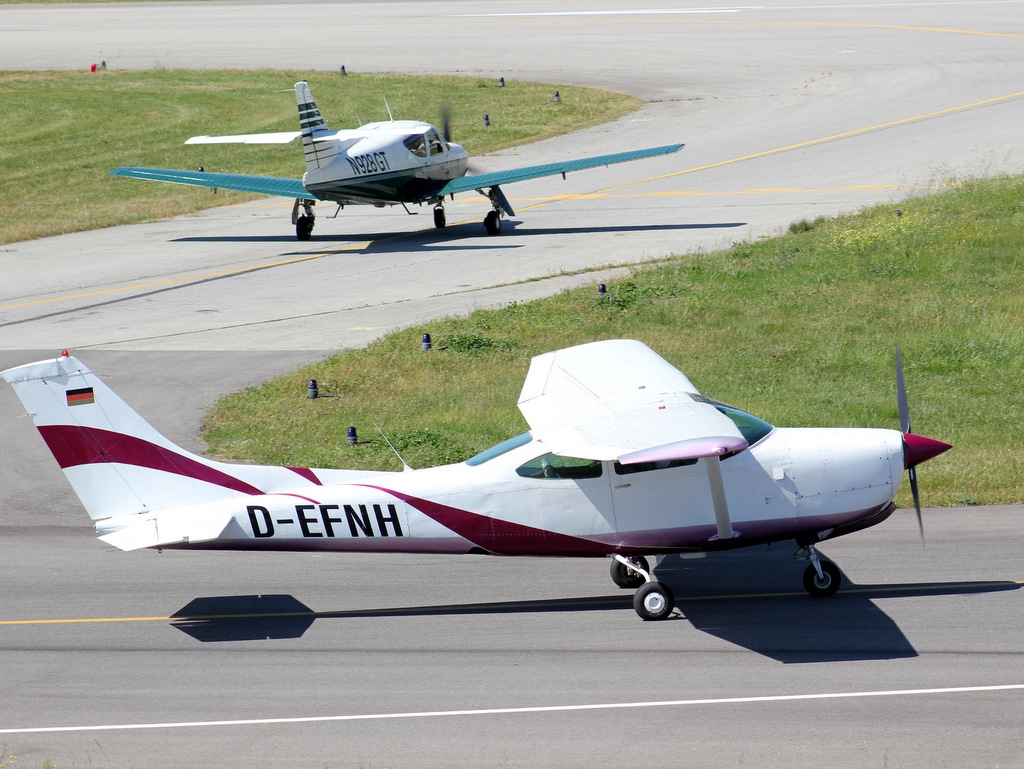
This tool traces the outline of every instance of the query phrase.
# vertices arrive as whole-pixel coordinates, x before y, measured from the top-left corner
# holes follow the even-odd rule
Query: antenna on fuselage
[[[381,435],[387,444],[403,464],[403,471],[412,471],[413,467],[409,466],[384,433],[374,420],[371,419],[371,422]]]
[[[387,101],[386,96],[384,98],[385,105],[389,116],[389,120],[394,123],[394,119]]]

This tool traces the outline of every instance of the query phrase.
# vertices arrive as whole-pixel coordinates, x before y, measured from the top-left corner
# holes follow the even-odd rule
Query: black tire
[[[484,225],[486,230],[489,235],[495,235],[500,233],[501,227],[501,219],[498,212],[493,210],[485,216]]]
[[[446,215],[443,207],[438,206],[433,209],[434,223],[435,227],[439,229],[445,228],[446,224]]]
[[[813,565],[808,566],[803,576],[803,583],[806,590],[812,597],[826,597],[834,595],[839,589],[841,582],[841,575],[839,569],[834,563],[827,561],[820,561],[823,575],[823,579],[819,578]]]
[[[305,216],[301,216],[297,219],[296,226],[296,231],[297,239],[301,241],[309,240],[313,229],[314,221],[311,217]]]
[[[612,580],[619,588],[637,589],[645,582],[645,578],[638,572],[630,569],[617,560],[613,559],[611,565],[610,573]],[[645,571],[650,572],[647,559],[641,556],[632,556],[627,559],[636,564]]]
[[[666,619],[671,613],[674,607],[674,596],[668,587],[658,582],[648,582],[639,588],[634,596],[633,603],[636,612],[644,621],[658,621]]]

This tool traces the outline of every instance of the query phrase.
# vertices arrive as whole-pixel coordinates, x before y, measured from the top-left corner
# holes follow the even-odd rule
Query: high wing
[[[692,397],[699,394],[688,378],[641,342],[630,340],[611,340],[581,345],[540,355],[532,360],[518,404],[534,435],[556,454],[600,460],[617,460],[626,463],[711,457],[745,449],[748,445],[736,425],[714,406]]]
[[[674,153],[683,148],[683,143],[653,148],[630,151],[567,161],[462,177],[447,182],[436,194],[445,195],[560,174],[602,166]]]
[[[128,177],[163,182],[220,189],[226,189],[277,196],[319,200],[317,196],[306,189],[299,179],[194,171],[137,167],[119,167],[110,173],[111,176]]]

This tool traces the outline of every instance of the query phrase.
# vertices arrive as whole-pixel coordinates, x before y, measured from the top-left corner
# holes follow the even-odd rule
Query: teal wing
[[[195,171],[134,167],[119,167],[110,173],[111,176],[129,177],[155,181],[238,191],[285,197],[309,199],[321,199],[304,187],[301,180],[275,177],[268,177]]]
[[[449,181],[438,192],[439,196],[485,188],[542,177],[567,173],[591,168],[675,153],[682,148],[684,144],[675,144],[661,147],[631,151],[562,162],[463,177]]]

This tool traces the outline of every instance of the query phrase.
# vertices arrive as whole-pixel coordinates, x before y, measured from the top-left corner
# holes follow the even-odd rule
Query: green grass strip
[[[307,466],[400,469],[400,464],[370,424],[374,419],[413,467],[460,461],[527,428],[515,405],[532,354],[605,338],[639,338],[680,368],[703,393],[746,409],[780,426],[861,426],[898,428],[893,355],[897,343],[902,347],[914,431],[954,444],[954,448],[919,469],[925,505],[1010,503],[1024,500],[1024,451],[1019,444],[1024,413],[1024,178],[1000,178],[952,185],[946,191],[832,221],[800,222],[787,235],[711,254],[688,255],[633,270],[631,276],[608,286],[609,298],[600,299],[593,285],[550,298],[443,320],[391,334],[366,349],[342,354],[223,399],[209,416],[203,436],[214,454],[239,460]],[[340,399],[305,400],[309,377]],[[349,424],[373,442],[351,447],[344,443]],[[420,353],[420,339],[425,331],[443,351]],[[911,505],[906,483],[897,502]]]

